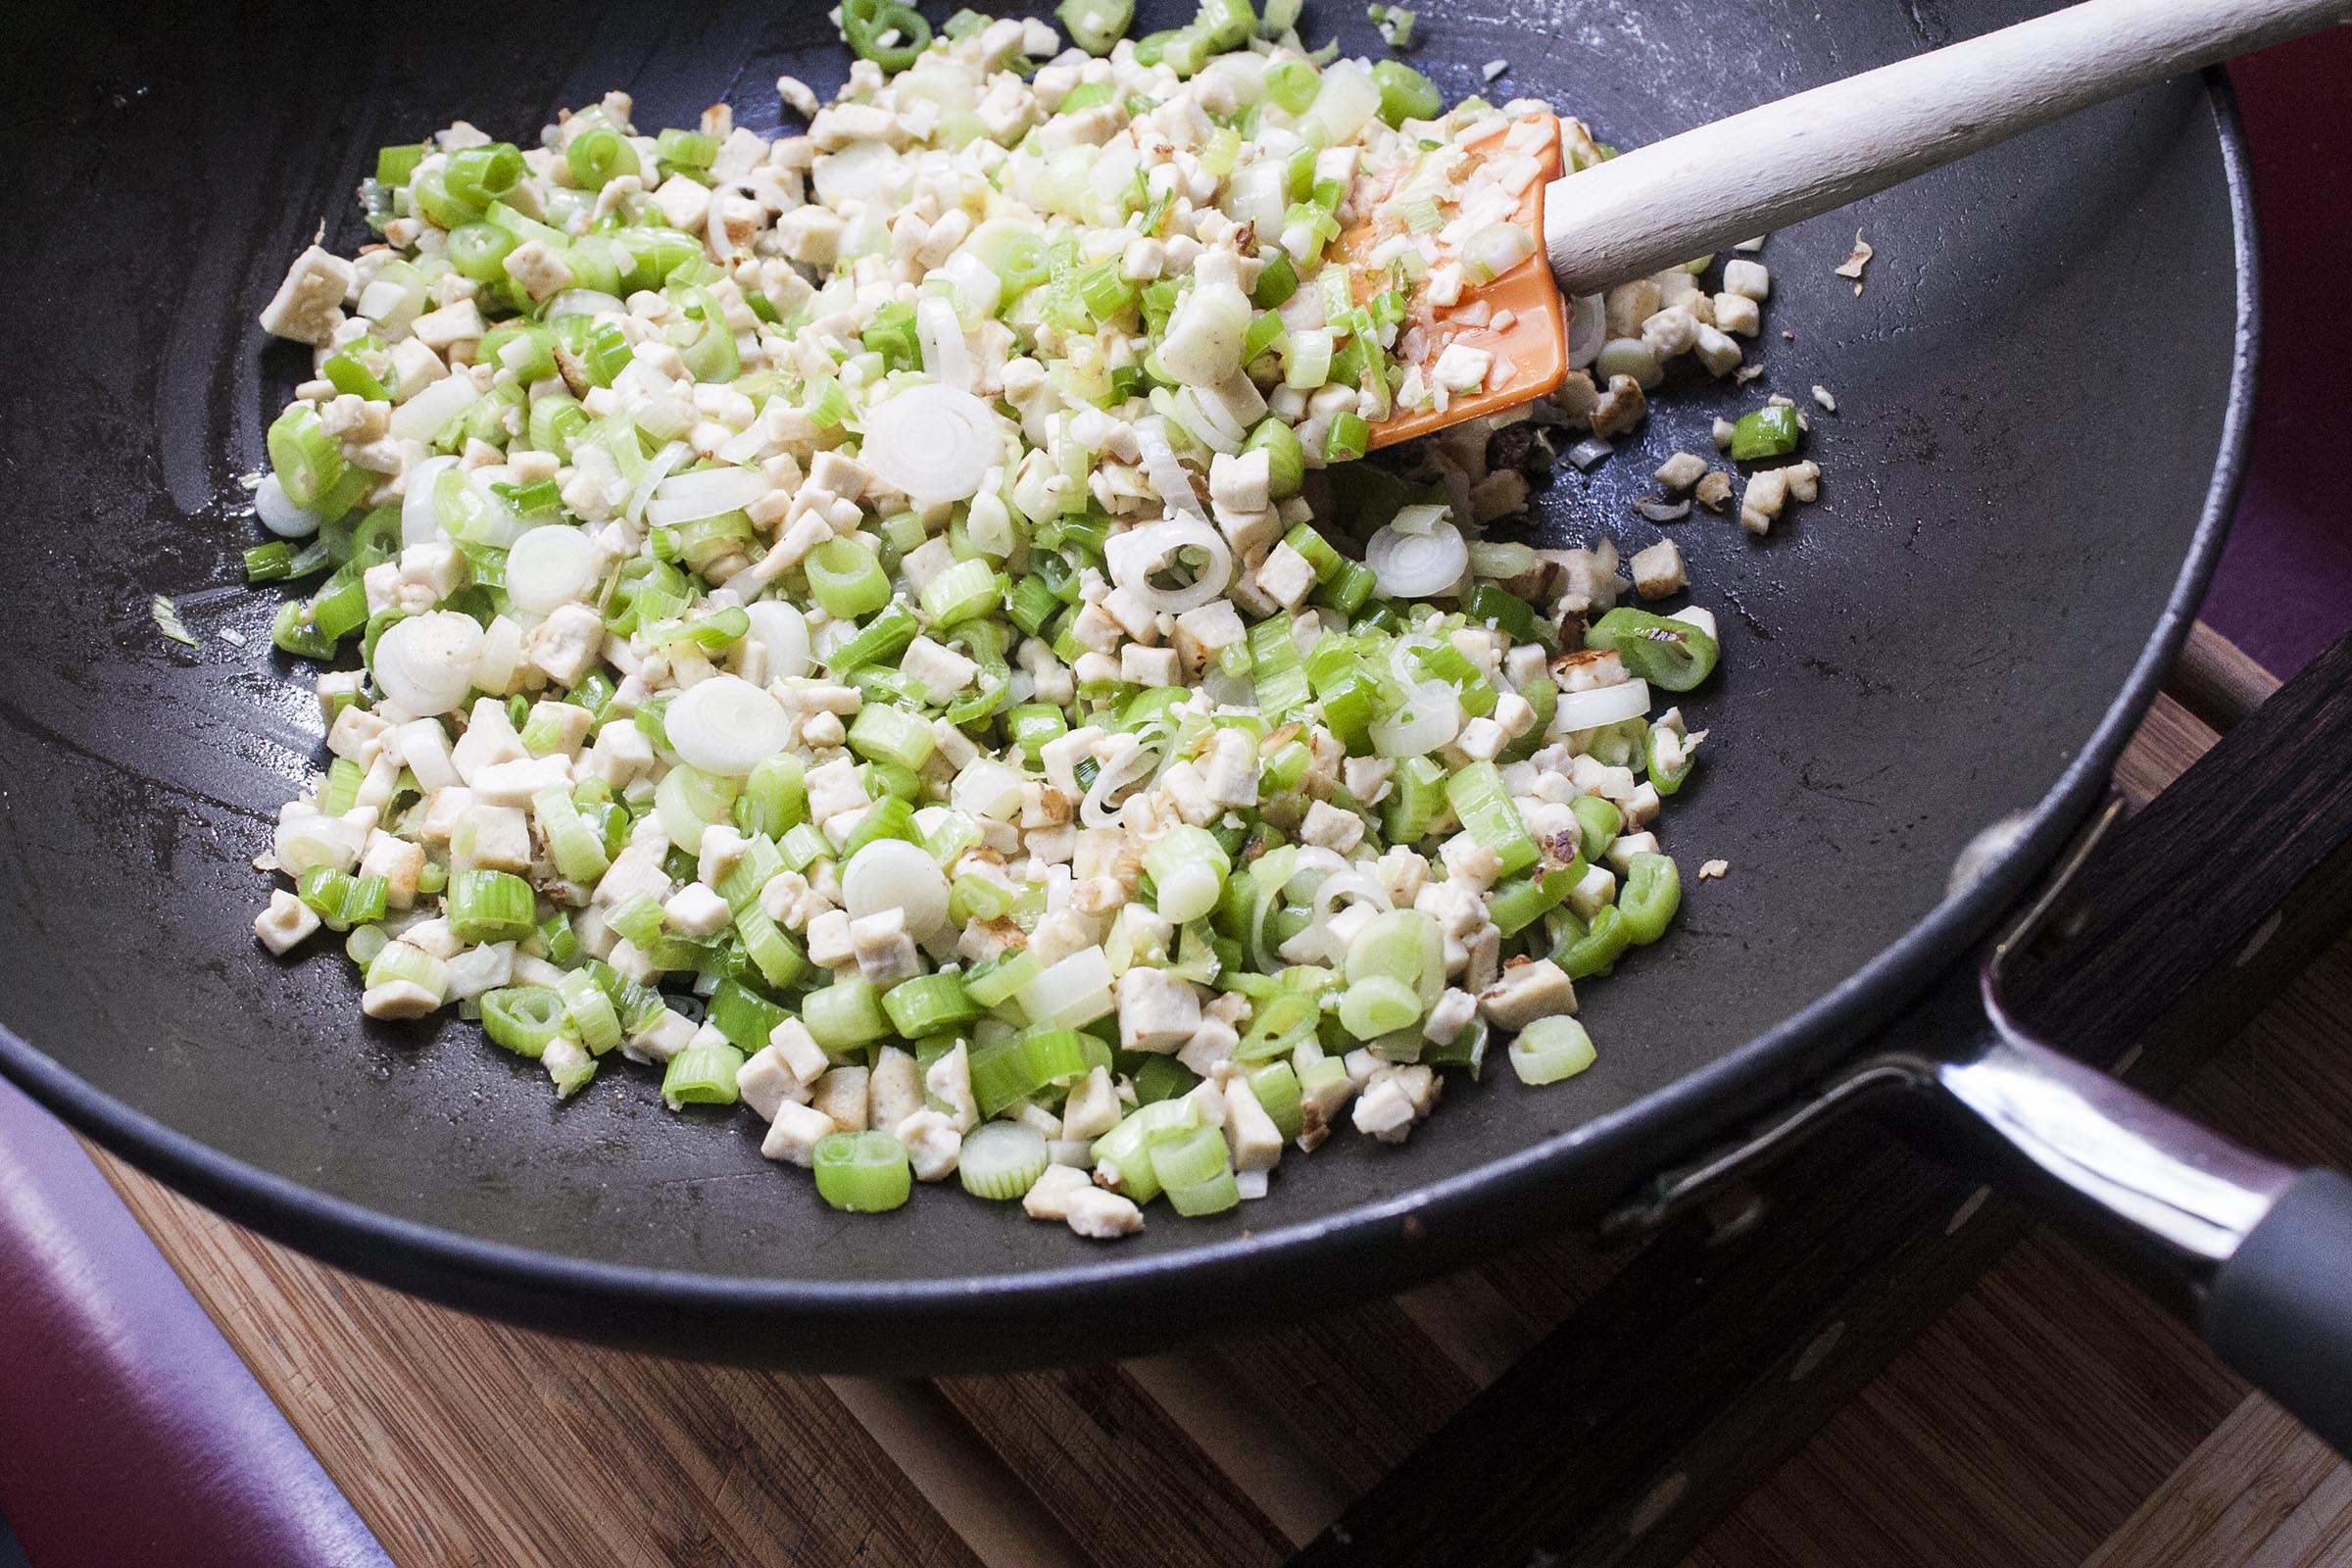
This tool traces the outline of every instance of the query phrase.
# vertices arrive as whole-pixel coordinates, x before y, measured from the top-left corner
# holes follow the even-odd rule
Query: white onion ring
[[[1652,700],[1645,680],[1633,678],[1615,685],[1559,695],[1549,727],[1553,733],[1571,733],[1597,728],[1647,714]]]
[[[969,391],[972,378],[972,365],[961,323],[952,303],[936,294],[919,298],[915,313],[915,324],[925,373],[936,383],[960,391]]]
[[[442,538],[433,493],[440,474],[456,463],[456,458],[443,456],[426,459],[409,470],[405,477],[402,507],[402,539],[404,545],[433,542]]]
[[[535,527],[522,534],[509,550],[506,578],[508,597],[516,608],[534,614],[546,615],[561,606],[580,600],[595,580],[596,547],[585,530],[560,523]]]
[[[771,678],[795,678],[806,675],[811,666],[811,642],[806,616],[795,605],[775,600],[760,600],[745,608],[751,623],[750,635],[765,647],[768,655],[768,671]]]
[[[293,506],[276,474],[270,473],[264,476],[255,489],[253,499],[256,517],[276,537],[290,539],[315,535],[321,524],[318,514]]]
[[[966,500],[976,494],[990,468],[1002,466],[1004,456],[1004,422],[994,410],[972,393],[937,383],[911,386],[866,412],[861,458],[885,482],[923,507]]]
[[[691,685],[673,699],[663,715],[663,725],[671,746],[683,762],[702,771],[733,777],[746,777],[759,762],[782,750],[791,740],[791,722],[780,705],[760,688],[735,675],[715,675]]]
[[[1599,294],[1577,294],[1576,299],[1559,300],[1559,308],[1569,314],[1569,369],[1581,369],[1601,357],[1601,344],[1609,340],[1609,310]]]
[[[1202,519],[1206,517],[1188,472],[1181,465],[1165,435],[1163,420],[1156,415],[1136,421],[1133,425],[1146,473],[1164,504]]]
[[[692,449],[684,443],[673,441],[657,453],[642,472],[634,488],[624,513],[625,520],[633,526],[638,525],[654,492],[662,484],[677,466],[692,457]]]
[[[749,467],[721,467],[675,475],[661,483],[645,510],[645,517],[650,526],[668,527],[740,510],[762,497],[772,485],[764,473]]]
[[[933,857],[920,846],[903,840],[885,839],[864,845],[840,871],[844,906],[853,920],[896,908],[904,909],[907,932],[918,939],[936,935],[949,925],[949,882]]]
[[[1221,534],[1199,517],[1173,516],[1115,535],[1105,545],[1105,559],[1115,584],[1137,595],[1153,610],[1181,613],[1212,602],[1223,593],[1233,573],[1231,549]],[[1179,549],[1200,550],[1207,558],[1193,585],[1180,589],[1164,589],[1152,584],[1151,573],[1166,567]]]
[[[1310,923],[1281,947],[1280,956],[1298,962],[1344,963],[1346,953],[1330,932],[1332,918],[1338,911],[1339,899],[1364,899],[1385,913],[1395,906],[1384,884],[1368,873],[1350,868],[1331,872],[1317,884],[1309,904]]]
[[[1164,733],[1139,745],[1113,764],[1101,768],[1081,804],[1081,820],[1088,828],[1107,828],[1117,824],[1119,806],[1111,803],[1113,795],[1146,781],[1155,773],[1164,753],[1168,738]]]
[[[1417,599],[1443,593],[1458,585],[1468,564],[1468,547],[1459,529],[1448,521],[1436,522],[1426,536],[1400,533],[1392,526],[1381,527],[1366,543],[1365,558],[1381,588],[1396,598]]]
[[[1428,680],[1410,686],[1407,704],[1397,714],[1374,720],[1368,730],[1377,755],[1389,758],[1424,756],[1454,740],[1463,724],[1463,711],[1458,695],[1449,683],[1442,680]]]

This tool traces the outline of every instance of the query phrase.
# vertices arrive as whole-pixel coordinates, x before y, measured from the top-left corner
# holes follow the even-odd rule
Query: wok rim
[[[814,1329],[858,1320],[829,1361],[821,1344],[750,1357],[827,1370],[877,1364],[867,1346],[895,1342],[899,1370],[936,1372],[1047,1364],[1057,1357],[999,1339],[992,1353],[970,1354],[971,1321],[1070,1325],[1191,1285],[1210,1286],[1233,1310],[1200,1321],[1196,1334],[1401,1291],[1468,1261],[1600,1212],[1620,1189],[1563,1208],[1556,1190],[1583,1169],[1662,1164],[1721,1132],[1707,1110],[1788,1094],[1789,1084],[1854,1053],[1980,940],[2056,856],[2097,797],[2188,634],[2220,558],[2246,471],[2261,350],[2260,247],[2243,127],[2225,69],[2200,73],[2220,148],[2230,215],[2237,308],[2230,382],[2212,476],[2182,567],[2149,640],[2105,714],[2006,853],[1964,894],[1947,900],[1808,1005],[1704,1067],[1565,1134],[1434,1183],[1271,1232],[1157,1253],[1009,1273],[903,1280],[834,1281],[710,1274],[605,1261],[493,1241],[394,1215],[299,1183],[220,1152],[96,1088],[2,1025],[0,1072],[79,1133],[223,1216],[363,1277],[538,1328],[622,1342],[665,1337],[649,1313],[658,1309]],[[1088,1357],[1175,1342],[1186,1334],[1127,1321],[1088,1344]],[[902,1359],[910,1343],[956,1352],[914,1368]],[[934,1341],[903,1336],[961,1321],[968,1332]],[[549,1321],[550,1304],[566,1303],[578,1321]],[[1622,1157],[1642,1141],[1656,1146],[1656,1157]]]

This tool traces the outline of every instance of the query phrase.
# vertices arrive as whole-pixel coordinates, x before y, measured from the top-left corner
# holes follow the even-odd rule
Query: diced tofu
[[[1670,492],[1679,492],[1691,488],[1708,470],[1708,465],[1704,459],[1684,451],[1677,451],[1655,470],[1654,477]]]
[[[526,758],[497,762],[477,769],[469,783],[476,802],[488,806],[526,807],[533,797],[549,789],[567,789],[570,783],[570,764],[561,755],[541,758]]]
[[[1122,681],[1147,687],[1172,687],[1182,684],[1182,673],[1178,655],[1173,649],[1150,648],[1131,642],[1122,648],[1120,654],[1120,672]]]
[[[1083,1080],[1071,1089],[1063,1108],[1060,1133],[1065,1139],[1095,1139],[1110,1131],[1120,1118],[1120,1102],[1108,1070],[1099,1065]]]
[[[820,822],[847,811],[862,809],[871,803],[858,775],[856,763],[849,758],[838,758],[808,771],[805,780],[809,817]]]
[[[1438,1000],[1431,1007],[1423,1030],[1426,1040],[1444,1046],[1455,1038],[1475,1019],[1477,1001],[1468,993],[1459,989],[1449,988],[1443,992]]]
[[[1721,377],[1740,368],[1743,359],[1743,353],[1737,341],[1715,326],[1701,325],[1697,329],[1693,352],[1711,374]]]
[[[1280,1161],[1283,1146],[1280,1132],[1245,1077],[1228,1077],[1223,1086],[1225,1112],[1224,1128],[1236,1171],[1261,1171],[1273,1169]]]
[[[760,1146],[761,1154],[769,1159],[808,1168],[813,1165],[813,1151],[817,1143],[839,1129],[829,1117],[811,1105],[782,1100],[777,1102],[769,1129]]]
[[[700,938],[713,935],[727,926],[732,917],[727,903],[700,881],[688,884],[670,898],[663,906],[665,921],[670,928],[687,937]]]
[[[867,1110],[869,1072],[865,1066],[836,1066],[822,1074],[813,1084],[811,1103],[832,1119],[841,1131],[864,1131],[868,1125]]]
[[[1220,453],[1213,456],[1210,472],[1210,493],[1213,504],[1238,513],[1258,513],[1270,506],[1270,455],[1263,448],[1237,455]]]
[[[1753,338],[1760,332],[1760,309],[1754,298],[1736,293],[1724,292],[1713,296],[1714,324],[1723,331],[1740,336]]]
[[[319,928],[320,917],[294,894],[281,889],[272,893],[269,905],[253,923],[257,939],[273,955],[283,955]]]
[[[1053,1164],[1038,1178],[1024,1197],[1022,1204],[1025,1213],[1035,1219],[1060,1221],[1068,1219],[1070,1201],[1081,1195],[1098,1191],[1086,1172],[1068,1165]]]
[[[1591,426],[1594,435],[1607,438],[1628,433],[1642,422],[1646,413],[1646,401],[1641,385],[1631,374],[1620,374],[1611,377],[1606,390],[1592,407],[1591,414]]]
[[[1138,1233],[1145,1227],[1141,1209],[1130,1199],[1090,1185],[1085,1190],[1070,1195],[1065,1201],[1065,1220],[1073,1232],[1089,1239],[1107,1240]]]
[[[1315,569],[1302,555],[1284,542],[1276,545],[1255,574],[1256,585],[1271,599],[1288,611],[1296,611],[1316,585]]]
[[[935,706],[944,705],[956,693],[967,687],[978,673],[980,667],[973,660],[927,637],[918,635],[906,649],[900,665],[902,672],[922,686],[929,701]]]
[[[1735,258],[1724,263],[1722,279],[1724,292],[1758,302],[1768,299],[1770,291],[1770,274],[1766,265],[1741,258]]]
[[[809,1102],[809,1089],[787,1064],[782,1054],[772,1044],[754,1054],[738,1070],[737,1085],[740,1101],[772,1124],[784,1103],[803,1104]]]
[[[534,301],[543,300],[572,285],[574,274],[561,254],[541,240],[533,239],[518,246],[505,257],[504,270]]]
[[[469,814],[474,841],[468,863],[477,868],[501,870],[520,875],[528,872],[532,854],[526,815],[520,807],[479,803],[478,798]]]
[[[457,344],[477,340],[487,332],[487,325],[472,298],[463,298],[418,317],[411,327],[416,338],[431,348],[445,353]]]
[[[1177,615],[1174,646],[1188,663],[1199,666],[1222,650],[1245,639],[1246,629],[1237,611],[1229,600],[1219,599]]]
[[[1476,391],[1482,385],[1494,363],[1494,354],[1459,341],[1446,344],[1432,369],[1432,379],[1454,394]]]
[[[1205,799],[1213,805],[1248,809],[1258,805],[1259,756],[1257,745],[1247,732],[1234,727],[1219,730],[1211,749],[1200,770]]]
[[[275,294],[260,315],[260,324],[273,335],[315,345],[326,343],[343,320],[342,307],[356,277],[352,264],[314,244],[298,256]]]
[[[710,189],[682,173],[674,173],[653,192],[653,203],[659,208],[669,226],[690,232],[701,232],[710,202]]]
[[[1201,1014],[1198,995],[1191,984],[1150,967],[1130,967],[1117,982],[1117,1004],[1121,1045],[1127,1051],[1170,1053],[1185,1045],[1201,1025]]]
[[[1664,598],[1687,587],[1689,578],[1680,550],[1672,540],[1662,540],[1634,554],[1630,564],[1636,589],[1642,599],[1652,601]]]
[[[1413,1128],[1434,1108],[1442,1084],[1431,1068],[1418,1064],[1384,1064],[1374,1069],[1354,1103],[1352,1119],[1356,1129],[1386,1143],[1403,1143]]]
[[[558,608],[525,638],[524,658],[559,685],[575,686],[597,661],[605,635],[603,623],[596,611],[584,605],[567,604]]]
[[[1362,840],[1365,829],[1362,818],[1353,812],[1337,808],[1322,800],[1311,804],[1300,827],[1300,837],[1306,843],[1344,855],[1353,850]]]
[[[895,1135],[906,1148],[913,1175],[922,1182],[937,1182],[955,1173],[958,1163],[962,1139],[950,1116],[925,1107],[902,1119],[894,1129]]]
[[[425,857],[423,846],[375,829],[369,833],[358,869],[358,876],[383,876],[387,886],[386,898],[388,908],[409,909],[414,904]]]
[[[970,1132],[979,1120],[971,1078],[968,1048],[964,1042],[959,1042],[933,1062],[924,1079],[927,1096],[945,1105],[955,1130],[959,1134]]]
[[[1508,739],[1504,729],[1492,717],[1483,716],[1469,720],[1453,743],[1465,756],[1477,760],[1491,760],[1500,753]]]
[[[924,1107],[924,1095],[918,1067],[913,1054],[893,1045],[878,1052],[871,1069],[867,1094],[869,1126],[891,1129]]]
[[[1518,1031],[1539,1018],[1576,1012],[1577,1004],[1573,986],[1567,974],[1549,958],[1530,961],[1514,960],[1480,998],[1480,1010],[1493,1027]]]

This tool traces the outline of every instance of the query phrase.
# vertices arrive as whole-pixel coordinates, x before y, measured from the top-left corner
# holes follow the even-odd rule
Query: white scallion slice
[[[512,545],[507,562],[506,583],[509,600],[518,609],[540,616],[582,598],[595,580],[596,547],[584,529],[563,524],[549,524],[527,530]]]
[[[304,538],[316,534],[321,522],[318,514],[295,506],[287,496],[277,476],[271,473],[264,476],[254,491],[254,506],[257,518],[274,535],[281,538]]]
[[[1365,560],[1383,590],[1397,598],[1420,599],[1447,591],[1458,584],[1468,564],[1468,547],[1459,529],[1450,522],[1436,522],[1426,534],[1416,535],[1399,532],[1393,524],[1376,531],[1366,543]]]
[[[625,519],[633,526],[640,522],[652,497],[679,465],[692,459],[694,451],[682,441],[672,441],[656,454],[639,476],[624,513]]]
[[[1646,682],[1636,677],[1612,686],[1561,694],[1557,699],[1550,727],[1554,733],[1570,733],[1592,729],[1646,714],[1652,703]]]
[[[747,508],[770,488],[770,480],[759,470],[747,467],[720,467],[674,475],[662,482],[645,509],[645,518],[650,526],[668,527]]]
[[[898,839],[884,839],[864,845],[840,871],[845,908],[853,920],[893,908],[905,909],[907,932],[919,938],[937,934],[948,925],[949,885],[935,858],[921,846]]]
[[[978,491],[987,472],[1004,462],[1004,432],[1002,418],[979,397],[954,387],[932,384],[911,386],[866,412],[861,457],[882,480],[924,507],[970,499]]]
[[[417,464],[405,477],[402,507],[402,537],[404,545],[431,542],[441,539],[440,523],[434,500],[435,487],[442,472],[456,465],[453,457],[434,457]]]
[[[715,675],[687,688],[669,704],[662,718],[671,747],[688,765],[727,777],[747,777],[758,763],[782,750],[791,740],[791,724],[781,706],[762,689],[734,675]]]
[[[807,675],[811,667],[811,642],[806,614],[797,607],[783,601],[761,600],[747,606],[751,636],[767,649],[768,672],[771,678],[793,679]]]
[[[389,417],[388,432],[394,439],[413,440],[430,443],[449,421],[472,403],[476,395],[470,380],[464,376],[447,376],[424,387],[395,409]]]
[[[990,1121],[965,1136],[958,1153],[958,1175],[963,1188],[972,1195],[989,1200],[1007,1201],[1022,1199],[1051,1163],[1046,1139],[1034,1128],[1012,1121]]]
[[[916,303],[915,323],[925,372],[937,384],[968,393],[972,376],[971,358],[955,305],[939,295],[925,295]]]
[[[457,710],[470,687],[483,639],[482,627],[469,616],[458,612],[440,611],[397,620],[379,636],[370,667],[378,686],[390,702],[417,716],[433,716]]]

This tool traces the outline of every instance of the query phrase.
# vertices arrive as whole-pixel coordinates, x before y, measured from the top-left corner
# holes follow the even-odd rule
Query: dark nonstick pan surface
[[[307,358],[264,339],[252,317],[321,219],[339,249],[365,237],[349,195],[376,149],[464,117],[520,142],[563,106],[625,85],[645,126],[683,123],[721,94],[749,125],[778,124],[773,76],[790,70],[829,94],[847,64],[817,6],[455,8],[364,25],[307,8],[241,12],[207,25],[51,10],[4,69],[23,145],[5,174],[0,356],[14,378],[1,433],[14,550],[0,636],[0,1066],[83,1127],[223,1210],[365,1273],[545,1325],[747,1358],[909,1370],[1102,1354],[1396,1287],[1489,1247],[1593,1212],[1638,1178],[1838,1057],[1973,940],[2048,856],[2099,785],[2191,614],[2217,548],[2242,440],[2251,353],[2250,229],[2233,125],[2219,88],[2188,78],[2085,115],[1773,239],[1764,377],[1744,396],[1680,380],[1642,433],[1590,478],[1565,471],[1533,514],[1540,543],[1659,536],[1628,509],[1669,451],[1708,452],[1711,416],[1768,392],[1832,388],[1841,412],[1812,416],[1825,489],[1761,542],[1707,514],[1672,528],[1725,630],[1723,670],[1690,709],[1712,732],[1705,768],[1666,823],[1690,890],[1680,930],[1586,995],[1600,1064],[1566,1086],[1529,1092],[1498,1064],[1399,1150],[1348,1136],[1284,1166],[1271,1198],[1206,1223],[1164,1218],[1112,1249],[938,1191],[887,1218],[843,1217],[759,1155],[751,1117],[662,1111],[647,1073],[622,1070],[562,1106],[534,1068],[483,1047],[473,1028],[366,1025],[339,954],[273,962],[249,936],[269,881],[247,863],[320,745],[307,675],[269,651],[272,596],[237,587],[236,552],[257,538],[237,480]],[[2024,16],[2026,3],[1854,0],[1553,0],[1431,4],[1413,62],[1458,97],[1495,58],[1512,68],[1489,92],[1544,95],[1617,143],[1639,142]],[[1969,897],[1942,903],[1952,859],[1982,827],[2024,810],[2034,829]],[[1378,54],[1360,7],[1311,0],[1306,32]],[[147,617],[152,593],[172,593],[202,649],[165,643]],[[1860,224],[1877,251],[1862,296],[1834,274]],[[1190,12],[1147,4],[1139,31]]]

